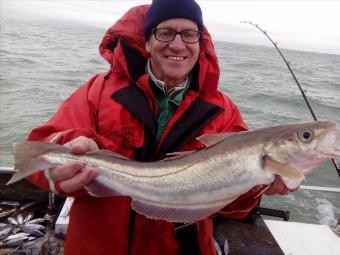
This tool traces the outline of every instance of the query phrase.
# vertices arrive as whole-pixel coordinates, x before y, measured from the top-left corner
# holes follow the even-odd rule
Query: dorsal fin
[[[237,133],[229,132],[224,132],[222,133],[211,134],[207,134],[197,137],[196,140],[197,140],[204,144],[207,147],[209,147],[214,145],[222,141],[227,138],[236,134]]]
[[[97,150],[85,153],[87,154],[85,155],[97,156],[95,157],[104,159],[108,158],[116,158],[126,160],[132,160],[120,154],[110,151],[102,149],[101,150]]]
[[[170,160],[177,159],[181,158],[194,153],[197,151],[195,150],[189,150],[191,151],[186,151],[174,152],[168,153],[166,154],[164,159],[161,161],[166,161]]]

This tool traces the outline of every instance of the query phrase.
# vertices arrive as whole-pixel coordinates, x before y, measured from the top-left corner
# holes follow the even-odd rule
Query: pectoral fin
[[[264,159],[263,168],[271,172],[280,176],[288,178],[289,180],[296,181],[301,181],[305,178],[302,172],[297,169],[293,167],[279,162],[269,158],[270,157],[265,157]]]
[[[111,151],[100,149],[102,150],[99,150],[88,152],[85,154],[87,155],[95,157],[98,159],[108,160],[110,160],[108,161],[117,159],[130,160],[128,161],[132,160],[120,154]]]
[[[176,152],[168,153],[166,154],[164,159],[162,161],[176,160],[192,154],[196,152],[196,150],[190,150],[192,151],[188,151]]]

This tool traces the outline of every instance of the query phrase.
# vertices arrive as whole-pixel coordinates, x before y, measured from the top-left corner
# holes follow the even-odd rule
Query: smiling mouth
[[[168,56],[166,57],[170,60],[179,61],[181,61],[185,59],[185,57],[172,56]]]

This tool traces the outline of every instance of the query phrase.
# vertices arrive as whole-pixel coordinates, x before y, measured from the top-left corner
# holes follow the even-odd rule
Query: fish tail
[[[59,145],[50,143],[42,142],[26,141],[22,141],[13,145],[13,152],[15,163],[15,169],[17,171],[8,182],[7,185],[11,184],[37,172],[41,171],[48,168],[56,166],[41,156],[44,154],[51,152],[56,152],[69,151],[66,147]]]

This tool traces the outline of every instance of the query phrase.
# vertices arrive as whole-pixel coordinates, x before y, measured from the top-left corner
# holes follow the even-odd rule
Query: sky
[[[260,31],[248,24],[241,24],[240,21],[249,20],[263,28],[277,42],[279,47],[299,50],[329,53],[340,55],[340,1],[292,0],[243,1],[221,0],[217,1],[207,0],[197,0],[202,9],[204,22],[212,36],[214,40],[271,46],[270,42]],[[66,1],[58,0],[0,0],[0,10],[1,18],[22,19],[45,19],[60,20],[68,22],[84,23],[90,25],[103,28],[108,28],[131,7],[142,4],[150,4],[151,0],[128,1],[106,0],[70,0]]]

